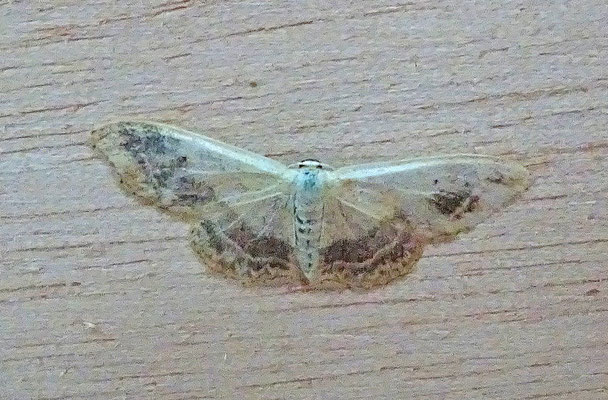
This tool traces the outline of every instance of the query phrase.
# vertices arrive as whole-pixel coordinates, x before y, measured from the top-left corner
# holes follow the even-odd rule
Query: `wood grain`
[[[603,0],[543,2],[500,1],[324,2],[178,1],[75,1],[36,2],[0,0],[0,383],[2,399],[232,399],[603,399],[608,397],[608,140],[607,7]],[[369,292],[288,292],[278,289],[246,289],[206,273],[188,246],[186,225],[122,195],[107,168],[86,145],[91,128],[125,117],[169,122],[290,163],[310,156],[336,166],[366,161],[442,153],[471,152],[501,156],[528,164],[536,181],[521,201],[455,242],[429,248],[413,273],[403,281]]]

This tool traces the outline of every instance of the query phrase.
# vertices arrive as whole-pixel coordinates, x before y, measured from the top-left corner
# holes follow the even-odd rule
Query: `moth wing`
[[[121,122],[105,126],[93,132],[92,145],[114,168],[120,179],[121,186],[128,192],[145,202],[184,217],[194,217],[207,214],[210,209],[248,201],[274,193],[287,191],[292,171],[282,164],[257,154],[228,145],[202,135],[159,123],[139,122]]]
[[[389,220],[408,224],[419,234],[432,241],[449,239],[461,232],[469,230],[497,210],[507,205],[529,186],[528,173],[524,167],[512,162],[506,162],[494,157],[474,155],[455,155],[413,159],[340,168],[333,173],[330,194],[340,204],[350,204],[349,208],[369,216],[370,220],[383,221]],[[358,229],[351,224],[352,237],[363,232],[354,233]],[[353,215],[354,220],[361,218]],[[346,221],[350,216],[342,217]]]
[[[324,203],[320,250],[319,277],[321,286],[356,287],[368,288],[386,283],[398,277],[409,273],[422,254],[425,242],[413,229],[412,224],[399,213],[399,199],[384,188],[366,184],[359,185],[351,181],[335,181],[330,183]]]
[[[282,278],[295,272],[292,260],[294,233],[293,222],[288,214],[287,203],[294,172],[279,162],[198,134],[163,124],[144,122],[121,122],[105,126],[93,132],[92,145],[114,167],[123,189],[141,200],[193,222],[191,242],[196,252],[205,257],[212,269],[246,280]]]
[[[218,207],[201,218],[199,222],[193,225],[191,232],[191,243],[197,254],[206,261],[210,269],[228,276],[239,279],[245,283],[259,283],[267,285],[283,284],[300,280],[302,277],[295,258],[294,245],[295,238],[294,234],[293,219],[287,208],[289,196],[279,191],[246,201],[232,204],[228,207]]]

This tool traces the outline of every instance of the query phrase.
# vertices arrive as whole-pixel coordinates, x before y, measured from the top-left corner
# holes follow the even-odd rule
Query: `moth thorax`
[[[293,188],[297,206],[311,207],[316,208],[315,206],[322,206],[322,201],[321,197],[327,174],[325,170],[319,169],[300,168],[295,179]]]

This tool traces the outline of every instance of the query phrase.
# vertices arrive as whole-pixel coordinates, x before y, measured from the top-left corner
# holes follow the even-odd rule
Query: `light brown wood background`
[[[302,1],[282,2],[57,0],[52,2],[0,0],[0,399],[608,399],[608,167],[608,6],[604,0],[554,1]],[[522,200],[453,243],[429,248],[413,273],[405,279],[375,291],[290,293],[283,289],[247,289],[207,273],[187,245],[187,226],[120,193],[108,166],[94,158],[86,142],[92,128],[111,121],[131,118],[170,122],[288,163],[312,156],[334,165],[443,153],[470,152],[505,156],[528,165],[536,182]]]

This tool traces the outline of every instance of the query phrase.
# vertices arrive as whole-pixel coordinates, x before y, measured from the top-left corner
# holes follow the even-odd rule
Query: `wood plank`
[[[125,398],[199,399],[336,399],[603,399],[608,393],[608,135],[607,8],[602,0],[561,3],[433,0],[399,3],[376,0],[364,2],[136,1],[73,0],[39,3],[0,0],[0,317],[0,399],[102,399]],[[169,122],[289,163],[313,156],[335,166],[399,157],[461,152],[498,155],[527,164],[535,181],[522,200],[453,243],[429,247],[412,274],[394,284],[368,292],[290,292],[285,289],[244,288],[206,272],[188,246],[186,225],[126,197],[116,186],[107,165],[94,157],[87,143],[91,128],[125,117]]]

